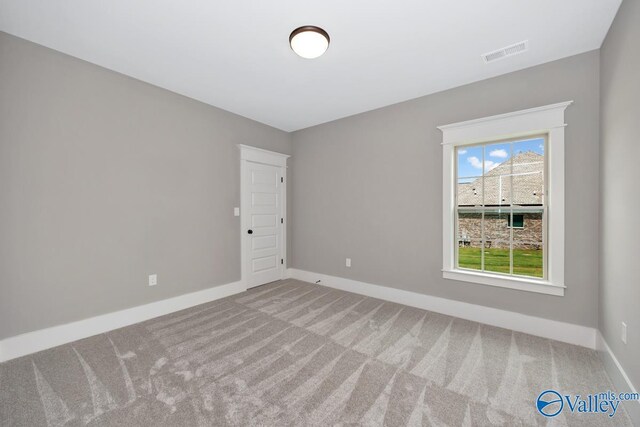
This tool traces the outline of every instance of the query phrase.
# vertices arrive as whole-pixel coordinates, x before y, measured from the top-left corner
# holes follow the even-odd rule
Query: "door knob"
[[[248,232],[248,234],[253,234],[253,230],[249,229]]]

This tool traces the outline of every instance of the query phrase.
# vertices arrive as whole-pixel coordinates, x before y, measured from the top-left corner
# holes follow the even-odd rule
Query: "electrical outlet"
[[[240,216],[240,208],[238,207],[234,207],[234,216],[236,217]]]
[[[157,274],[151,274],[153,275],[149,275],[148,280],[148,286],[153,286],[157,285]]]
[[[346,267],[351,267],[351,258],[346,258],[346,264],[345,262]]]
[[[627,324],[624,322],[622,322],[621,325],[621,339],[624,344],[627,344]]]

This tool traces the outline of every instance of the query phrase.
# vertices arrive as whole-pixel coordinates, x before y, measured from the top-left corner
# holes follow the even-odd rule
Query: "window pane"
[[[460,241],[458,249],[458,267],[461,268],[476,270],[481,270],[482,242],[481,240],[469,240],[467,241]]]
[[[488,144],[483,147],[485,148],[484,155],[484,171],[487,176],[496,175],[507,175],[511,173],[510,161],[511,155],[511,143],[496,143],[494,144]]]
[[[485,271],[509,274],[510,272],[510,245],[508,241],[485,241],[484,256],[484,263]]]
[[[486,247],[491,247],[492,241],[498,241],[509,242],[511,237],[511,230],[508,224],[510,215],[509,210],[499,209],[497,210],[488,210],[485,212],[484,227]]]
[[[457,164],[457,178],[482,176],[482,170],[483,146],[463,146],[456,149],[458,159]]]
[[[510,273],[510,246],[511,230],[508,225],[510,214],[509,210],[499,209],[493,210],[485,211],[484,220],[484,268],[486,272]]]
[[[482,211],[458,211],[457,225],[458,229],[457,234],[459,245],[468,246],[471,241],[482,241]]]
[[[513,144],[514,157],[513,158],[513,205],[543,205],[544,196],[544,138],[538,138],[530,140],[515,142]]]
[[[457,196],[458,206],[479,206],[483,204],[482,189],[482,177],[473,177],[469,178],[462,178],[458,180],[457,191]]]
[[[502,206],[511,204],[511,143],[498,143],[494,144],[489,144],[485,146],[485,167],[484,192],[484,202],[485,206]]]
[[[540,278],[544,278],[543,259],[543,246],[542,242],[533,243],[527,242],[514,242],[513,247],[513,274],[517,275]]]
[[[532,209],[531,211],[521,212],[514,212],[514,217],[521,215],[522,217],[522,226],[518,229],[518,221],[514,220],[515,227],[513,229],[513,240],[520,242],[544,242],[543,233],[543,210]]]
[[[509,206],[511,203],[511,178],[507,175],[498,175],[490,176],[488,175],[484,177],[484,205],[489,207],[496,206]]]

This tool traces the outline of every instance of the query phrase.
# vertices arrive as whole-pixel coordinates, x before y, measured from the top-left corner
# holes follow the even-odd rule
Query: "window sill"
[[[467,282],[512,289],[558,296],[564,296],[565,286],[551,283],[545,280],[531,279],[516,277],[510,277],[496,274],[484,273],[456,269],[454,270],[443,270],[443,278],[447,279]]]

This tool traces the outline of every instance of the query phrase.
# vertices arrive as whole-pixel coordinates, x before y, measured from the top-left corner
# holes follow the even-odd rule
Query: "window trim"
[[[574,102],[570,101],[550,105],[451,124],[437,127],[443,134],[443,278],[461,281],[559,296],[564,296],[564,248],[565,244],[564,227],[565,208],[564,203],[564,130],[566,126],[564,115],[566,108]],[[547,201],[547,257],[547,280],[500,275],[457,268],[455,264],[455,184],[456,180],[455,149],[457,147],[510,139],[524,138],[542,134],[548,134],[546,145],[548,190]]]

